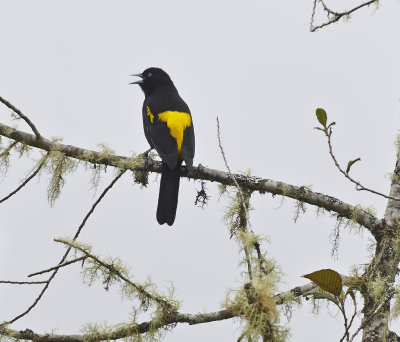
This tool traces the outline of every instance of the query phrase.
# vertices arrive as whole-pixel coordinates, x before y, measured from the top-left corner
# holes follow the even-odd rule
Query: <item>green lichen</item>
[[[245,283],[240,289],[230,291],[223,305],[223,307],[233,312],[242,318],[242,332],[239,340],[254,341],[261,339],[265,341],[277,342],[286,340],[289,332],[288,328],[284,327],[280,324],[280,316],[275,301],[274,294],[277,290],[276,286],[279,280],[279,276],[276,272],[272,272],[252,282]]]
[[[100,159],[108,159],[112,156],[116,154],[114,150],[106,144],[104,143],[100,143],[96,145],[99,149],[99,152],[101,156]]]
[[[293,221],[295,224],[299,218],[300,214],[305,214],[307,210],[307,208],[305,202],[301,200],[302,196],[303,196],[305,191],[311,191],[312,189],[312,185],[309,185],[305,186],[301,186],[297,192],[299,192],[297,194],[300,199],[296,200],[295,203],[295,207]]]
[[[107,168],[107,165],[99,164],[94,164],[90,163],[86,165],[86,168],[91,170],[90,184],[90,188],[96,193],[99,186],[101,182],[101,178],[102,172],[106,172]]]
[[[48,172],[51,176],[49,184],[47,193],[49,202],[51,206],[54,204],[55,200],[59,198],[62,189],[65,184],[65,179],[66,175],[75,171],[77,167],[78,163],[72,159],[68,157],[58,149],[54,149],[49,152],[45,162],[44,167]]]
[[[75,253],[75,257],[87,255],[82,272],[84,282],[91,286],[96,281],[100,281],[106,290],[115,285],[119,286],[123,298],[135,304],[132,315],[132,320],[129,325],[131,333],[128,339],[134,341],[140,340],[147,341],[154,341],[159,339],[173,326],[165,325],[164,323],[167,317],[178,312],[181,303],[174,298],[174,289],[171,285],[166,295],[160,293],[150,279],[143,282],[132,281],[133,277],[130,273],[128,269],[119,258],[110,258],[112,257],[100,258],[92,254],[90,246],[75,241],[59,240],[74,248]],[[117,330],[121,329],[121,325],[113,326],[94,324],[90,324],[84,328],[88,339],[93,339],[96,335],[105,334],[109,336]],[[141,335],[130,328],[137,324],[136,318],[139,313],[147,311],[152,308],[151,323],[147,332]]]
[[[226,196],[229,201],[225,211],[224,220],[229,228],[231,234],[235,239],[243,256],[240,264],[247,268],[246,278],[248,279],[244,285],[238,289],[229,291],[223,306],[242,318],[243,327],[241,335],[238,340],[256,341],[260,339],[264,341],[285,341],[288,335],[288,329],[280,325],[279,320],[280,315],[277,309],[274,294],[277,289],[277,285],[280,280],[280,274],[279,269],[274,261],[267,259],[266,254],[261,252],[261,242],[266,239],[249,229],[249,222],[248,211],[250,207],[250,192],[245,190],[240,193],[237,188],[233,187],[228,188],[224,186],[220,188],[220,192]]]
[[[398,283],[395,287],[394,302],[392,306],[391,313],[391,320],[396,320],[400,315],[400,283]]]
[[[383,302],[387,293],[386,290],[388,282],[387,279],[382,278],[380,275],[376,275],[374,279],[369,279],[365,281],[365,284],[368,289],[368,292],[372,299],[377,303]]]
[[[11,151],[16,147],[17,143],[18,142],[12,141],[5,147],[0,146],[0,173],[4,178],[7,174],[8,170],[10,166],[10,161]]]
[[[305,214],[307,209],[305,203],[305,202],[298,200],[296,201],[295,202],[295,206],[293,220],[294,223],[297,223],[298,217],[299,219],[300,214]]]
[[[394,147],[395,145],[397,159],[400,159],[400,132],[396,137],[394,143]]]
[[[28,146],[25,142],[20,142],[22,143],[18,143],[16,147],[16,151],[18,152],[18,157],[19,159],[26,155],[29,156],[29,154],[32,150],[32,147]]]
[[[219,197],[221,197],[227,192],[228,186],[225,184],[220,183],[220,184],[217,185]]]

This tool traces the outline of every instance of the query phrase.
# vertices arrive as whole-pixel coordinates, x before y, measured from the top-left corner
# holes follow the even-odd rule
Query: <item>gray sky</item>
[[[393,171],[395,157],[394,140],[398,131],[400,115],[399,27],[399,1],[382,1],[379,9],[362,9],[347,23],[340,22],[313,34],[308,31],[312,1],[293,2],[237,1],[114,1],[67,1],[3,1],[0,14],[0,94],[27,114],[45,137],[62,137],[67,144],[93,149],[100,143],[105,143],[123,155],[142,152],[149,147],[142,131],[141,112],[143,95],[138,86],[129,86],[130,75],[151,66],[160,66],[169,73],[192,112],[196,136],[195,163],[218,169],[225,169],[217,144],[216,117],[220,118],[223,143],[231,168],[236,171],[251,169],[254,175],[299,185],[312,185],[313,190],[329,194],[349,203],[375,207],[380,217],[385,209],[385,199],[358,192],[335,169],[328,155],[325,137],[316,130],[315,107],[327,109],[329,119],[337,123],[333,138],[337,157],[345,165],[348,160],[361,156],[362,162],[352,168],[353,175],[368,186],[386,192],[390,188],[387,174]],[[159,227],[155,217],[159,181],[154,174],[147,189],[140,189],[126,174],[110,192],[85,227],[79,240],[92,245],[96,254],[122,257],[138,281],[150,276],[161,289],[174,282],[177,298],[183,301],[182,312],[218,311],[228,289],[241,285],[238,249],[222,220],[227,199],[219,199],[215,184],[207,184],[211,199],[205,210],[192,206],[199,183],[182,179],[177,217],[173,228]],[[81,168],[68,178],[62,196],[51,209],[45,199],[49,178],[46,174],[0,208],[0,279],[21,279],[29,273],[55,264],[65,250],[54,242],[52,238],[71,236],[95,199],[89,183],[90,173]],[[283,269],[282,291],[307,282],[301,275],[323,268],[331,268],[347,274],[352,265],[367,262],[368,232],[358,235],[342,230],[339,259],[332,258],[329,237],[336,221],[328,216],[317,218],[314,207],[293,224],[294,203],[287,199],[279,210],[280,198],[254,194],[251,220],[254,231],[269,237],[270,243],[262,246]],[[36,309],[13,326],[17,329],[31,328],[40,332],[75,333],[87,322],[120,322],[129,320],[130,305],[122,302],[117,289],[105,293],[99,282],[90,287],[82,284],[77,264],[59,274]],[[310,304],[295,311],[291,323],[292,341],[328,339],[336,342],[342,334],[342,321],[334,309],[313,317]],[[233,341],[239,335],[238,324],[230,321],[198,326],[178,326],[164,341]],[[3,286],[0,292],[1,320],[9,319],[30,305],[40,289]],[[33,165],[31,161],[16,160],[6,179],[0,185],[0,195],[6,194]],[[0,122],[9,123],[8,109],[0,107]],[[109,183],[114,173],[109,167],[100,189]],[[19,128],[30,131],[22,122]]]

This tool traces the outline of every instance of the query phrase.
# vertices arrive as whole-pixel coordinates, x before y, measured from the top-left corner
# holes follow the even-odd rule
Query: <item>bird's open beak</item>
[[[143,78],[145,77],[141,74],[134,74],[129,76],[134,76],[142,78],[134,82],[130,83],[131,84],[142,84],[143,82]]]

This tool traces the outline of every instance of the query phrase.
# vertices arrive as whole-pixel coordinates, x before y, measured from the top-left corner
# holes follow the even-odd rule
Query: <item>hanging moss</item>
[[[62,189],[65,184],[65,177],[68,173],[72,173],[76,170],[78,163],[74,160],[68,157],[59,150],[55,149],[50,151],[47,158],[44,166],[51,176],[49,184],[47,193],[49,202],[51,206],[54,204],[55,200],[59,198]]]
[[[276,284],[279,279],[278,275],[271,272],[269,276],[264,276],[254,281],[244,284],[240,289],[230,292],[226,300],[223,304],[224,307],[232,311],[237,315],[242,317],[242,321],[243,327],[241,335],[241,339],[248,341],[256,341],[260,340],[274,342],[285,341],[288,336],[289,330],[288,328],[281,326],[279,312],[276,305],[274,294],[276,291]]]

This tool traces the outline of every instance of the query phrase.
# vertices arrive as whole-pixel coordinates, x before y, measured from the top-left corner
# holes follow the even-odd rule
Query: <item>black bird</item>
[[[192,119],[189,107],[180,96],[174,84],[168,74],[160,68],[151,67],[147,69],[140,74],[132,75],[142,78],[130,84],[138,84],[144,92],[145,97],[142,110],[144,131],[146,139],[150,145],[150,149],[146,153],[155,148],[162,160],[162,171],[157,210],[157,220],[160,225],[166,223],[170,226],[174,223],[177,206],[182,162],[184,161],[188,170],[192,167],[195,150],[195,139]]]

